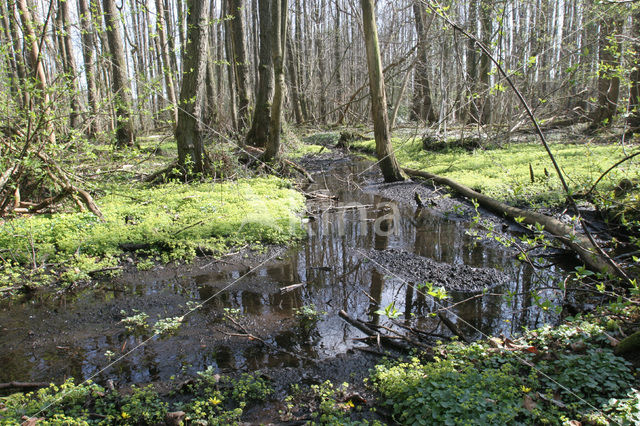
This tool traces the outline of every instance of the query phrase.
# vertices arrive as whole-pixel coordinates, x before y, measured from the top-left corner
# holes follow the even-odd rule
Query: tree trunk
[[[64,68],[69,78],[71,94],[70,99],[70,105],[71,109],[69,119],[71,129],[79,129],[81,125],[81,104],[78,96],[77,77],[77,68],[70,34],[71,28],[69,11],[68,6],[68,0],[58,0],[60,20],[63,26],[57,30],[63,31],[62,37],[62,41],[64,45],[65,52],[64,59]]]
[[[382,173],[386,182],[403,181],[405,178],[396,160],[391,143],[388,124],[387,105],[382,67],[379,48],[373,0],[360,0],[363,17],[363,27],[366,49],[371,97],[371,112],[374,125],[374,130],[376,145],[376,151]]]
[[[168,99],[171,105],[171,109],[174,130],[178,119],[177,96],[173,76],[173,71],[171,65],[169,53],[169,49],[166,30],[166,25],[164,19],[165,16],[163,2],[162,0],[156,0],[156,6],[157,10],[156,17],[156,25],[160,46],[160,55],[162,60],[164,81]]]
[[[335,13],[336,13],[334,29],[334,59],[335,81],[335,90],[334,109],[339,107],[343,101],[343,93],[344,89],[342,79],[341,65],[342,60],[341,53],[341,14],[339,0],[335,0]]]
[[[47,137],[50,143],[55,144],[56,140],[55,130],[52,122],[48,116],[51,112],[50,99],[47,92],[48,88],[47,79],[40,52],[39,42],[40,38],[36,36],[34,29],[34,24],[29,6],[25,0],[17,0],[19,13],[23,26],[23,31],[27,53],[27,60],[30,67],[35,76],[36,88],[35,96],[41,107],[46,125]]]
[[[291,102],[297,124],[301,124],[304,120],[300,99],[300,92],[298,78],[298,70],[296,64],[292,41],[287,37],[287,55],[288,69],[290,78]]]
[[[598,43],[599,45],[599,65],[597,87],[598,94],[596,110],[592,113],[590,129],[610,126],[616,113],[620,87],[620,80],[617,74],[617,68],[619,65],[621,56],[619,50],[620,46],[615,37],[618,35],[618,31],[621,26],[621,22],[614,18],[610,17],[605,17],[601,23]]]
[[[227,72],[229,91],[229,113],[231,121],[232,129],[239,132],[236,102],[236,92],[235,88],[236,84],[235,71],[235,63],[232,45],[231,26],[230,22],[223,18],[230,13],[228,8],[229,6],[228,1],[223,1],[222,11],[222,15],[221,19],[224,19],[225,52],[229,65],[226,67],[228,72]]]
[[[490,123],[492,113],[490,96],[491,62],[490,58],[487,54],[483,53],[480,59],[479,76],[481,82],[479,92],[481,93],[480,98],[479,124],[486,124]],[[492,27],[492,3],[488,0],[481,0],[480,4],[481,26],[481,38],[484,45],[491,49]]]
[[[478,74],[477,53],[474,40],[469,38],[467,48],[467,60],[466,67],[469,92],[466,99],[465,118],[465,122],[470,123],[479,123],[480,115],[476,97],[476,92],[478,88]],[[477,0],[470,0],[469,5],[468,30],[472,35],[477,36]]]
[[[246,27],[244,10],[245,6],[245,0],[229,0],[229,13],[234,17],[230,21],[229,27],[231,31],[232,59],[235,76],[238,104],[239,131],[244,131],[247,125],[249,117],[249,104],[250,100],[249,81],[249,65],[245,37]]]
[[[78,7],[81,31],[82,47],[87,88],[87,98],[90,114],[87,130],[89,136],[94,137],[101,130],[100,121],[98,115],[98,96],[96,82],[95,49],[95,44],[94,29],[89,8],[86,0],[78,0]]]
[[[418,38],[417,59],[415,71],[415,85],[412,110],[412,118],[415,120],[419,119],[428,123],[433,123],[437,121],[432,103],[428,73],[428,68],[427,63],[428,59],[427,38],[427,33],[435,15],[426,16],[424,5],[419,0],[413,2],[413,7],[416,31]]]
[[[180,106],[175,134],[178,148],[178,159],[179,165],[186,176],[195,173],[207,173],[209,166],[204,151],[202,121],[202,98],[206,74],[208,34],[207,23],[209,8],[209,0],[187,0],[187,26],[188,30],[186,47],[183,58],[182,83],[180,94]]]
[[[268,140],[271,109],[271,100],[273,95],[274,83],[271,48],[271,13],[270,6],[271,0],[259,0],[259,41],[260,45],[259,50],[259,77],[256,92],[256,104],[251,128],[247,135],[246,140],[247,144],[259,147],[265,147]]]
[[[265,161],[269,161],[279,156],[283,98],[285,89],[284,66],[284,56],[287,34],[287,0],[274,0],[272,4],[271,36],[272,56],[274,71],[275,83],[275,87],[271,113],[268,142],[263,157]]]
[[[631,82],[629,101],[629,116],[627,120],[627,124],[632,132],[638,132],[640,129],[640,40],[638,39],[640,36],[640,12],[636,11],[633,17],[632,35],[635,39],[634,47],[635,55],[633,64],[633,68],[630,74],[630,84]]]
[[[120,32],[120,25],[117,11],[114,0],[103,0],[103,8],[106,31],[111,57],[112,67],[111,65],[112,100],[114,104],[116,117],[116,146],[121,148],[127,146],[133,146],[135,142],[135,136],[131,114],[131,89],[128,79],[124,47]]]
[[[205,126],[212,127],[218,123],[218,100],[215,93],[219,93],[216,87],[216,59],[215,55],[216,41],[216,34],[212,26],[210,27],[208,33],[209,45],[207,53],[206,88],[206,96],[204,102],[204,122]],[[209,16],[215,16],[215,3],[213,0],[210,4]]]
[[[11,66],[11,72],[12,86],[14,91],[16,103],[24,107],[28,104],[28,97],[24,88],[24,83],[26,76],[22,55],[20,53],[22,49],[19,43],[19,38],[14,21],[14,5],[0,2],[0,13],[2,16],[2,24],[8,44]]]

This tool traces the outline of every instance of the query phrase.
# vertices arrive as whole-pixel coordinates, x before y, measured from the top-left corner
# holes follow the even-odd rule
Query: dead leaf
[[[23,420],[24,420],[22,424],[21,422],[21,426],[34,426],[38,423],[37,422],[44,420],[44,418],[39,418],[23,416],[22,419]]]
[[[575,342],[570,344],[570,347],[573,352],[577,353],[581,353],[586,351],[586,345],[584,341],[583,340],[579,340]]]
[[[525,393],[523,403],[524,408],[528,410],[528,411],[532,411],[537,408],[537,404],[535,402],[532,397]]]
[[[183,411],[177,411],[175,412],[171,412],[166,414],[166,424],[172,426],[180,426],[183,422],[184,417],[185,419],[186,413]]]
[[[574,420],[569,421],[569,426],[582,426],[582,423],[580,421]]]

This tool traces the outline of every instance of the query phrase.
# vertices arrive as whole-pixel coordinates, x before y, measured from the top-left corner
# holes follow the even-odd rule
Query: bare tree
[[[88,134],[92,137],[101,130],[100,121],[98,117],[98,95],[96,81],[95,44],[95,37],[93,24],[87,0],[78,0],[78,9],[80,17],[80,22],[82,46],[82,51],[84,62],[84,72],[86,80],[87,90],[87,99],[90,112],[89,123],[87,128]]]
[[[173,70],[171,64],[169,52],[169,46],[167,37],[164,7],[162,0],[156,0],[156,29],[160,46],[160,54],[162,61],[164,81],[168,99],[171,105],[171,109],[174,129],[178,120],[177,96],[173,76]]]
[[[629,116],[627,122],[632,132],[637,132],[640,128],[640,11],[636,11],[633,16],[632,25],[632,35],[634,38],[634,45],[635,55],[632,62],[633,68],[630,74],[630,80],[631,84],[629,98]]]
[[[259,0],[259,72],[256,91],[256,104],[251,128],[247,135],[246,141],[248,144],[260,147],[264,147],[268,140],[271,109],[271,100],[273,95],[274,83],[271,48],[271,12],[270,8],[271,0]]]
[[[250,90],[249,71],[249,67],[246,42],[245,39],[246,25],[244,12],[245,4],[245,0],[228,0],[229,4],[229,13],[233,16],[228,27],[231,32],[232,59],[230,57],[235,76],[238,105],[239,130],[244,130],[247,125],[249,117]]]
[[[51,113],[50,97],[47,91],[48,87],[48,82],[44,67],[40,50],[40,37],[37,36],[34,29],[35,24],[33,20],[30,8],[26,0],[17,0],[18,11],[23,25],[27,57],[27,61],[35,77],[37,92],[35,96],[40,105],[45,116],[47,133],[48,140],[52,143],[56,143],[56,136],[54,127],[50,117],[46,117]]]
[[[70,112],[69,121],[71,128],[78,129],[81,125],[80,121],[81,115],[81,106],[78,94],[77,79],[77,69],[74,51],[71,39],[70,31],[71,25],[68,4],[68,0],[58,0],[58,16],[62,27],[57,29],[61,31],[62,47],[64,48],[63,59],[64,68],[69,80],[70,92]]]
[[[116,117],[116,146],[120,147],[133,146],[135,142],[135,136],[131,114],[131,88],[127,74],[124,46],[120,32],[120,24],[119,15],[114,0],[103,0],[104,19],[111,58],[111,80],[112,94]]]
[[[279,157],[280,151],[280,139],[282,115],[282,110],[285,86],[284,71],[284,56],[287,34],[287,0],[274,0],[271,6],[271,35],[272,57],[275,81],[275,88],[271,112],[268,142],[263,156],[266,161]]]
[[[207,173],[209,166],[204,150],[202,112],[203,94],[206,72],[208,38],[207,21],[209,6],[209,0],[187,0],[187,37],[183,60],[182,81],[182,87],[180,93],[180,106],[175,134],[178,148],[178,163],[185,175],[189,175],[193,173]]]
[[[376,144],[376,151],[382,173],[386,182],[403,181],[405,178],[396,160],[391,143],[387,111],[387,105],[384,80],[380,55],[373,0],[360,0],[362,12],[364,36],[365,40],[367,61],[369,73],[369,83],[371,95],[371,112],[374,125],[374,132]]]
[[[436,122],[436,118],[431,97],[431,91],[429,82],[428,67],[428,45],[427,41],[428,35],[428,31],[434,18],[433,14],[426,16],[425,8],[420,0],[414,0],[413,6],[415,25],[418,41],[418,47],[416,51],[417,58],[414,77],[414,93],[411,114],[413,120],[421,120],[430,123]]]

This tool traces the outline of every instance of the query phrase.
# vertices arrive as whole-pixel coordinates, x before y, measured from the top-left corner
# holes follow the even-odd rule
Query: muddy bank
[[[423,283],[428,282],[437,286],[441,286],[448,290],[463,292],[479,292],[505,283],[509,279],[504,273],[492,268],[476,268],[461,264],[451,264],[439,262],[398,249],[389,249],[387,250],[371,250],[366,253],[366,258],[371,260],[380,268],[382,273],[392,274],[412,283]]]

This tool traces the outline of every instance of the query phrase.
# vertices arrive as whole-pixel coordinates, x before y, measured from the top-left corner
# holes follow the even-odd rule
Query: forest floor
[[[435,423],[561,424],[573,420],[596,424],[640,422],[640,382],[632,365],[612,352],[617,341],[634,330],[627,325],[637,323],[640,314],[634,304],[619,303],[588,315],[556,316],[556,327],[544,326],[505,338],[484,338],[469,346],[447,337],[426,354],[417,349],[412,356],[374,347],[371,352],[350,349],[341,354],[294,366],[263,367],[258,370],[201,369],[199,373],[181,373],[167,380],[149,380],[154,386],[109,390],[109,384],[72,384],[44,389],[35,394],[18,394],[0,399],[0,424],[19,424],[31,417],[47,419],[41,423],[156,424],[178,418],[215,424],[249,423],[316,424]],[[72,283],[94,277],[91,270],[128,275],[140,288],[124,300],[108,297],[98,312],[93,305],[83,311],[81,294],[64,309],[32,313],[40,324],[51,324],[11,344],[35,349],[63,323],[85,328],[88,320],[108,319],[99,332],[115,333],[113,329],[147,327],[147,319],[168,314],[168,339],[158,351],[168,351],[168,362],[177,362],[171,339],[172,327],[181,325],[180,309],[196,291],[184,283],[175,296],[152,296],[175,276],[198,283],[203,274],[241,274],[265,262],[268,268],[280,248],[302,238],[298,217],[302,212],[313,221],[322,199],[305,200],[289,180],[241,176],[228,182],[183,185],[175,182],[152,187],[134,181],[169,162],[175,150],[170,139],[147,138],[137,153],[102,152],[92,160],[103,165],[83,163],[85,176],[95,175],[93,182],[108,224],[99,224],[87,214],[71,212],[5,222],[2,235],[25,235],[20,247],[14,237],[0,243],[16,260],[4,285],[12,288],[26,265],[60,265],[47,271],[64,289],[79,291]],[[446,174],[506,200],[559,211],[557,184],[545,174],[540,148],[524,144],[471,152],[454,149],[425,153],[420,140],[397,139],[398,157],[404,165]],[[417,192],[430,202],[429,214],[467,228],[477,212],[469,201],[455,199],[446,189],[413,182],[396,185],[382,185],[377,169],[364,165],[365,184],[357,190],[385,200],[395,200],[409,212],[414,211],[413,196]],[[393,248],[377,251],[376,260],[416,281],[429,280],[451,292],[465,280],[446,281],[460,273],[477,276],[470,282],[484,292],[505,272],[480,268],[434,261]],[[291,143],[288,154],[320,177],[332,168],[355,161],[350,155],[332,149],[339,134],[309,132],[306,143]],[[580,160],[575,146],[560,155],[563,166],[577,183],[585,176],[594,179],[622,154],[587,146],[589,161]],[[250,334],[260,329],[259,341],[272,326],[268,315],[245,322],[242,313],[226,309],[212,315],[238,329],[235,333],[249,338],[235,348],[261,345]],[[193,339],[203,349],[221,338],[208,323],[197,320],[180,339],[187,349]],[[523,231],[496,216],[487,215],[496,232],[478,238],[500,239]],[[315,326],[325,306],[316,306],[317,311],[295,313],[296,324]],[[263,285],[268,298],[277,304],[277,293],[268,293],[269,281],[250,279],[244,291]],[[71,346],[79,334],[70,327],[64,333],[71,339],[53,342],[59,347]],[[87,281],[102,286],[119,281],[115,277]],[[624,176],[637,180],[637,166],[624,172]],[[358,149],[370,150],[370,141],[351,144]],[[11,337],[10,324],[0,324],[4,337]],[[607,185],[612,190],[623,175],[615,175]],[[264,351],[279,340],[266,339]],[[176,259],[193,261],[162,265]],[[413,221],[434,220],[417,215]],[[10,315],[11,304],[1,308]],[[121,308],[131,316],[122,319]],[[232,175],[241,168],[228,167]],[[535,172],[532,184],[529,163]],[[260,215],[260,220],[245,220]]]

